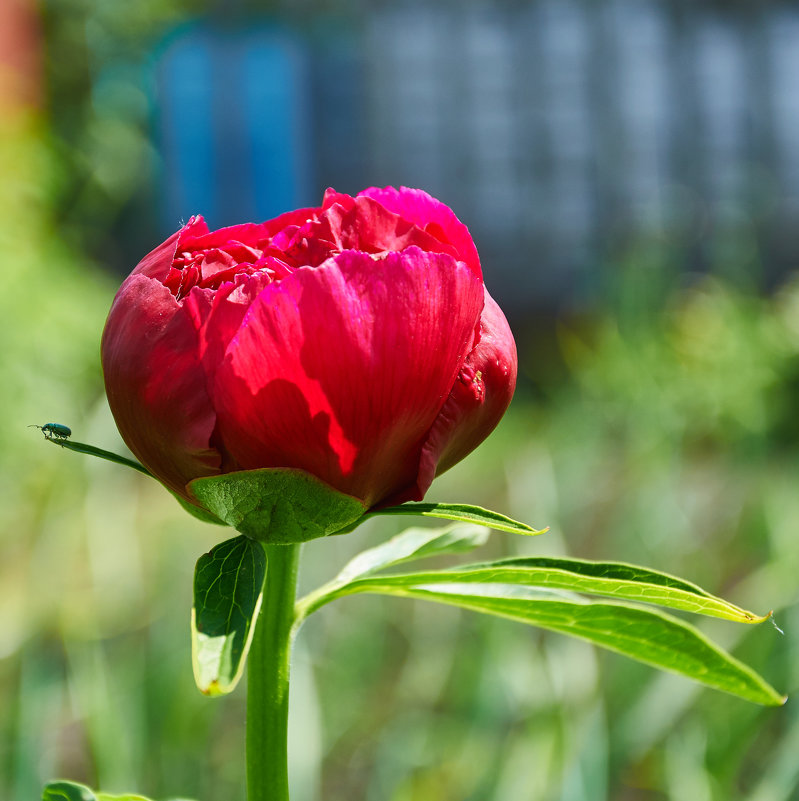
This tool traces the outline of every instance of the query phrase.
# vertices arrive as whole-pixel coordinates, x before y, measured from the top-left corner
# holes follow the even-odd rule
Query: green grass
[[[191,673],[189,617],[193,563],[220,538],[220,530],[188,517],[164,490],[134,471],[53,447],[27,424],[55,421],[71,425],[76,439],[122,450],[102,397],[97,352],[101,327],[115,287],[60,242],[47,214],[45,153],[28,134],[16,142],[0,201],[2,249],[13,275],[0,299],[4,352],[0,376],[3,424],[0,430],[0,799],[34,801],[46,779],[65,776],[111,792],[136,791],[154,798],[243,799],[243,691],[211,701],[195,690]],[[429,500],[472,502],[552,530],[534,539],[495,533],[476,558],[544,554],[636,562],[679,575],[758,613],[772,608],[785,637],[768,625],[747,629],[709,620],[705,629],[782,690],[796,694],[799,485],[799,291],[795,285],[763,300],[714,279],[666,293],[660,302],[622,303],[629,279],[600,314],[558,322],[558,371],[539,373],[535,341],[520,342],[525,374],[518,397],[498,430],[476,453],[436,482]],[[799,798],[799,719],[793,702],[778,710],[756,707],[553,634],[425,603],[367,596],[340,600],[313,617],[302,631],[294,661],[292,753],[296,801],[666,801],[790,801]],[[395,533],[403,521],[377,518],[351,534],[306,545],[301,581],[305,591],[330,578],[354,553]]]

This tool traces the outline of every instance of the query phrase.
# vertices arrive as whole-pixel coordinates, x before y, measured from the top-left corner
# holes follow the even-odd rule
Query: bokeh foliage
[[[144,41],[191,10],[190,4],[53,1],[46,12],[54,125],[21,116],[0,133],[0,243],[6,278],[1,296],[0,433],[0,798],[30,801],[49,778],[63,775],[112,792],[136,790],[159,800],[183,795],[203,801],[243,797],[243,693],[213,701],[198,694],[191,675],[189,616],[193,563],[219,539],[219,530],[189,518],[159,486],[132,471],[55,448],[28,424],[67,422],[80,440],[123,451],[102,397],[97,343],[118,280],[100,269],[117,258],[125,217],[147,201],[146,171],[152,164],[141,97],[115,91],[112,79],[138,58]],[[431,500],[475,502],[552,530],[535,540],[496,534],[478,555],[559,554],[636,562],[678,574],[757,612],[772,608],[785,636],[766,626],[748,630],[710,620],[706,630],[789,695],[797,693],[799,462],[799,279],[791,279],[763,297],[742,277],[758,266],[756,252],[716,247],[702,276],[684,274],[680,251],[655,238],[640,241],[609,268],[603,303],[588,311],[521,326],[522,386],[507,418],[484,447],[433,485]],[[367,596],[340,601],[307,622],[294,659],[292,751],[296,799],[387,801],[600,801],[604,800],[790,801],[799,797],[799,718],[791,701],[780,711],[755,707],[561,637],[423,603]],[[401,523],[377,518],[351,536],[313,542],[304,550],[303,589],[325,582],[353,553],[392,534]],[[116,60],[121,65],[92,96],[90,70]],[[718,240],[740,242],[747,232],[729,229]]]
[[[193,563],[218,538],[219,530],[187,517],[168,494],[139,474],[46,444],[28,423],[66,422],[84,439],[121,450],[102,398],[96,344],[115,285],[86,259],[60,242],[47,197],[51,158],[43,132],[30,126],[4,149],[3,247],[23,291],[3,293],[3,505],[1,716],[2,797],[28,799],[46,779],[60,774],[117,792],[133,789],[161,799],[181,794],[201,800],[242,795],[242,693],[220,701],[205,699],[193,688],[188,621]],[[769,297],[758,297],[719,277],[660,276],[669,290],[650,298],[639,291],[636,259],[631,256],[603,309],[556,323],[557,368],[536,359],[536,338],[521,343],[525,378],[507,420],[479,451],[436,483],[433,499],[476,501],[553,530],[533,540],[496,534],[483,550],[485,558],[521,553],[624,559],[667,569],[760,612],[773,607],[785,638],[768,626],[745,631],[712,621],[707,630],[787,692],[796,691],[796,524],[799,507],[795,409],[799,342],[799,284],[790,283]],[[313,618],[303,630],[295,660],[293,750],[299,799],[502,799],[695,798],[772,800],[796,798],[795,746],[799,725],[790,703],[782,711],[757,708],[554,635],[415,602],[364,597],[340,601]],[[354,551],[385,538],[396,522],[376,518],[353,535],[314,542],[305,549],[305,588],[324,582]]]

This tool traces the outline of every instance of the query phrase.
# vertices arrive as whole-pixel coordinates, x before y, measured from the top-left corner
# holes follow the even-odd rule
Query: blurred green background
[[[28,424],[67,423],[78,440],[123,451],[104,399],[97,351],[103,322],[122,273],[162,238],[158,204],[164,178],[146,95],[126,78],[103,94],[95,77],[122,63],[142,65],[170,30],[206,10],[203,3],[177,0],[135,3],[9,0],[0,15],[0,252],[3,256],[0,475],[0,799],[34,801],[46,779],[65,776],[115,793],[134,790],[160,800],[182,796],[208,801],[243,798],[243,692],[212,701],[195,691],[190,666],[189,619],[193,562],[220,539],[220,530],[189,518],[165,491],[134,472],[52,447]],[[518,335],[522,376],[514,405],[496,432],[475,454],[437,481],[428,498],[476,503],[552,530],[531,540],[496,534],[478,557],[542,553],[636,562],[680,575],[749,609],[774,612],[784,637],[768,624],[750,630],[711,620],[704,628],[788,695],[799,691],[799,546],[799,280],[773,240],[773,222],[794,213],[761,172],[755,211],[702,229],[701,242],[665,227],[628,226],[595,256],[590,288],[514,297],[512,275],[497,284]],[[292,767],[295,801],[687,801],[785,801],[799,799],[799,719],[793,699],[783,709],[762,709],[556,635],[447,608],[364,596],[334,603],[305,624],[295,652],[292,694]],[[301,581],[307,590],[324,581],[353,554],[398,530],[383,519],[346,536],[306,546]],[[361,5],[300,4],[339,31],[356,24]],[[535,251],[517,247],[516,260],[530,272],[557,269]],[[491,236],[483,253],[488,285],[492,285]],[[403,179],[377,172],[365,174],[369,184]],[[478,232],[481,226],[448,197],[456,211]]]

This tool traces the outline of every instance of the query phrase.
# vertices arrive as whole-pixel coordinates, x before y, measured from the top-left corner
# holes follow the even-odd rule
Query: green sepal
[[[248,537],[271,544],[294,544],[333,534],[349,526],[365,514],[367,508],[357,499],[339,492],[309,473],[300,470],[283,468],[264,468],[195,479],[186,486],[189,491],[207,511]]]
[[[183,509],[196,518],[204,522],[223,526],[228,524],[221,520],[215,515],[206,509],[190,502],[176,493],[170,490],[171,493],[183,508]]]
[[[199,690],[210,697],[228,694],[235,688],[242,674],[254,631],[254,624],[261,605],[267,562],[263,546],[243,535],[216,545],[209,553],[202,555],[196,565],[194,581],[194,602],[191,621],[192,657],[195,681]]]

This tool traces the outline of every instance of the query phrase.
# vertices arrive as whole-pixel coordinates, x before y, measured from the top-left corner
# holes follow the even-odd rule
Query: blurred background
[[[78,440],[123,451],[104,399],[98,357],[99,334],[116,288],[139,259],[194,213],[204,214],[212,228],[318,203],[326,185],[352,194],[369,184],[422,186],[453,207],[475,235],[488,285],[517,333],[522,371],[517,397],[497,432],[472,456],[436,482],[429,498],[477,503],[552,530],[533,541],[496,533],[478,558],[541,553],[636,562],[683,576],[747,608],[774,612],[785,637],[768,625],[748,630],[712,620],[704,629],[789,694],[799,692],[799,272],[799,6],[791,1],[541,0],[213,2],[200,0],[1,0],[0,7],[0,242],[5,280],[0,306],[0,799],[34,801],[48,778],[67,777],[110,791],[214,801],[243,798],[243,692],[218,701],[199,696],[191,676],[188,624],[194,561],[220,539],[220,530],[189,518],[160,487],[131,471],[52,448],[30,424],[65,422]],[[362,596],[328,606],[303,628],[294,658],[292,753],[296,801],[796,801],[799,796],[799,715],[795,701],[767,711],[556,635],[447,608]],[[302,584],[308,590],[327,579],[352,554],[397,530],[384,521],[305,548]]]

